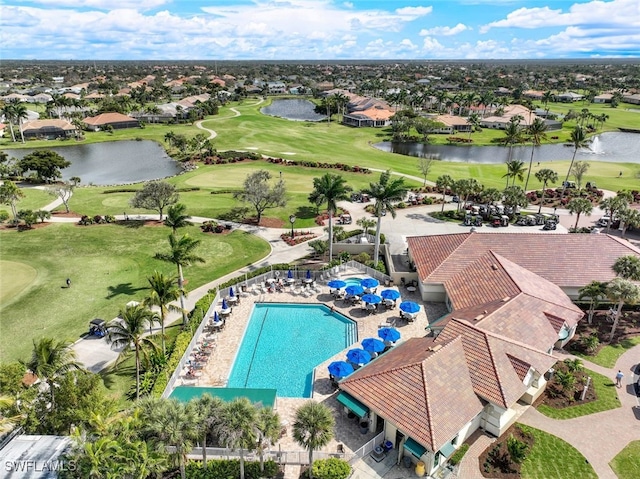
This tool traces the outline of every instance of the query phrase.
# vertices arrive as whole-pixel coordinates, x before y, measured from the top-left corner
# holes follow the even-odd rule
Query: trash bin
[[[403,459],[403,466],[408,469],[409,468],[411,467],[412,463],[412,461],[410,457],[408,456],[404,456]]]
[[[426,473],[425,468],[425,463],[421,461],[418,461],[415,468],[415,472],[418,477],[423,477],[425,474]]]

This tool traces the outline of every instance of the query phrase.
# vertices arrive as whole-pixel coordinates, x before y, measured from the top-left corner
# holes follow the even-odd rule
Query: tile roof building
[[[92,117],[88,117],[83,120],[87,128],[92,131],[98,131],[103,129],[109,125],[114,129],[135,128],[140,126],[139,120],[120,113],[114,112],[109,112],[107,113],[103,113],[97,116]]]
[[[47,119],[26,121],[22,126],[22,133],[25,139],[53,139],[73,137],[77,132],[77,127],[66,120],[58,119]]]

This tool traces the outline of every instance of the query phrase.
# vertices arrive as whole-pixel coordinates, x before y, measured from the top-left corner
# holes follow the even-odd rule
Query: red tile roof
[[[136,122],[136,119],[120,113],[114,112],[110,112],[108,113],[104,113],[94,117],[88,117],[83,120],[86,124],[98,126],[102,125],[109,124],[124,122]]]

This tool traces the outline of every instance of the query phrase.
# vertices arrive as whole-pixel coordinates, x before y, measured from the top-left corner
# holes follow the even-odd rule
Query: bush
[[[10,216],[8,212],[4,210],[0,211],[0,223],[4,222],[9,219]]]
[[[186,477],[190,479],[234,479],[240,477],[240,465],[239,460],[220,460],[215,459],[207,461],[206,468],[201,461],[192,461],[186,464]],[[278,472],[278,465],[273,461],[264,461],[264,471],[260,472],[260,466],[259,462],[253,462],[245,461],[245,479],[257,479],[263,477],[271,478],[276,476]]]
[[[455,465],[459,464],[469,448],[469,444],[465,443],[451,456],[451,457],[449,461],[450,464],[455,466]]]
[[[524,442],[518,439],[511,435],[507,440],[507,448],[509,452],[510,457],[513,462],[517,464],[521,464],[524,460],[528,449],[528,445]]]
[[[346,479],[351,472],[351,466],[344,460],[336,458],[329,458],[327,459],[322,459],[314,461],[312,468],[312,474],[315,479]]]

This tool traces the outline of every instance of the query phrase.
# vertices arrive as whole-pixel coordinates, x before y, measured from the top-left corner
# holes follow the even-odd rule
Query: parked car
[[[543,228],[543,230],[556,230],[557,225],[556,221],[552,220],[547,220],[544,225]]]
[[[608,216],[603,216],[597,221],[596,225],[600,227],[606,227],[609,225],[610,221],[610,217]]]
[[[460,201],[460,199],[458,195],[454,195],[452,198],[452,202],[457,203],[461,202]]]

